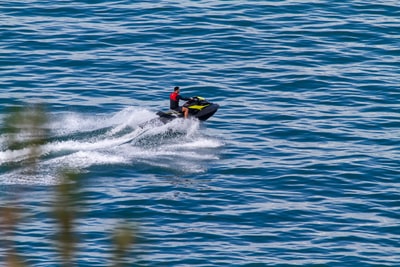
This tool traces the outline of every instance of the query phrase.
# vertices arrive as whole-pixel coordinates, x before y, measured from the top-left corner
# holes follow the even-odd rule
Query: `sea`
[[[107,0],[0,0],[0,204],[3,227],[11,217],[4,212],[8,207],[20,211],[9,226],[0,228],[0,265],[5,267],[9,255],[17,254],[25,266],[187,266],[200,267],[223,266],[331,266],[345,267],[400,266],[400,0],[163,0],[157,1]],[[80,201],[69,204],[79,210],[70,232],[77,244],[71,249],[73,265],[64,265],[56,238],[60,228],[54,216],[57,191],[66,168],[78,174]],[[169,110],[169,95],[175,86],[179,86],[184,97],[200,96],[221,106],[215,115],[204,122],[193,119],[178,119],[166,124],[152,124],[158,110]],[[10,113],[18,107],[30,109],[38,105],[43,106],[48,120],[40,127],[49,136],[39,144],[21,141],[27,133],[22,130],[13,135],[9,133]],[[113,233],[120,224],[131,225],[133,237],[118,265],[113,265]],[[36,150],[35,171],[29,171],[29,154]],[[20,141],[19,146],[9,147],[10,137]]]

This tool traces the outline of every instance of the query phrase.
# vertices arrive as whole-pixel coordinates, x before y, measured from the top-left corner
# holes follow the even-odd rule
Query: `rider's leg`
[[[182,111],[184,114],[184,118],[188,118],[189,110],[188,108],[184,107],[182,107]]]

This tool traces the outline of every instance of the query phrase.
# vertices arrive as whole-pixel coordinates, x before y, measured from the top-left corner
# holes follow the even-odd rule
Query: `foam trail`
[[[121,111],[114,115],[111,119],[115,124],[116,126],[109,131],[109,134],[112,135],[118,134],[119,132],[124,131],[127,127],[134,128],[135,128],[146,122],[151,120],[157,117],[155,114],[147,110],[143,109],[139,110],[135,110],[134,108],[128,108]]]
[[[8,150],[0,152],[0,165],[7,163],[14,162],[16,162],[24,160],[28,158],[31,150],[30,148],[22,148],[24,149],[16,150]]]
[[[194,141],[176,145],[181,148],[217,148],[222,146],[222,144],[220,141],[211,139],[206,139],[201,138],[194,140]]]
[[[48,127],[51,133],[50,141],[40,147],[41,155],[38,165],[40,172],[34,176],[26,177],[26,170],[24,166],[24,160],[28,159],[31,147],[27,147],[17,150],[4,150],[0,152],[0,165],[14,162],[11,170],[4,170],[0,175],[0,183],[30,183],[51,184],[57,182],[57,174],[60,169],[66,167],[78,169],[84,171],[93,166],[126,164],[128,168],[136,165],[160,168],[187,173],[204,172],[207,168],[205,162],[211,160],[217,160],[218,156],[214,150],[223,144],[215,139],[205,136],[198,120],[191,120],[177,119],[167,124],[163,124],[154,120],[157,116],[149,110],[139,108],[129,107],[114,114],[82,114],[76,113],[52,114]],[[6,138],[1,136],[1,146],[5,147]]]
[[[128,134],[118,138],[102,139],[97,140],[92,142],[88,141],[83,142],[81,141],[75,141],[71,140],[52,143],[44,147],[44,153],[48,153],[55,152],[70,150],[74,151],[78,151],[83,150],[83,151],[92,150],[106,149],[106,148],[118,146],[125,143],[129,142],[133,140],[137,137],[142,134],[143,130],[141,129],[136,129],[136,130]]]

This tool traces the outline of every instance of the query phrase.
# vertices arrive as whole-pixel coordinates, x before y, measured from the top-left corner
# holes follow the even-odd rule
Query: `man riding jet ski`
[[[182,112],[184,114],[184,118],[188,118],[189,110],[188,108],[184,106],[180,107],[179,104],[179,100],[184,100],[188,101],[193,99],[191,98],[184,97],[179,94],[180,93],[180,89],[177,85],[174,89],[174,93],[173,91],[170,95],[170,109],[178,112]]]
[[[219,106],[218,104],[211,103],[201,97],[195,97],[189,98],[179,95],[180,91],[180,87],[175,87],[173,92],[170,95],[170,110],[166,112],[159,111],[157,114],[160,118],[161,121],[165,123],[172,120],[176,118],[185,117],[183,118],[193,117],[197,118],[202,121],[206,120],[210,117],[218,110]],[[188,100],[183,106],[179,106],[179,100]]]

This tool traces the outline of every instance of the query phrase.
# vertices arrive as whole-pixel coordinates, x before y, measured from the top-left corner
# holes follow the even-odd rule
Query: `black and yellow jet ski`
[[[198,119],[201,121],[205,121],[209,118],[215,114],[219,107],[218,104],[208,102],[205,98],[201,97],[193,97],[182,106],[189,108],[189,117],[193,117]],[[157,112],[157,114],[162,122],[165,123],[177,118],[183,118],[183,113],[174,110],[170,110],[165,112],[161,111]]]

